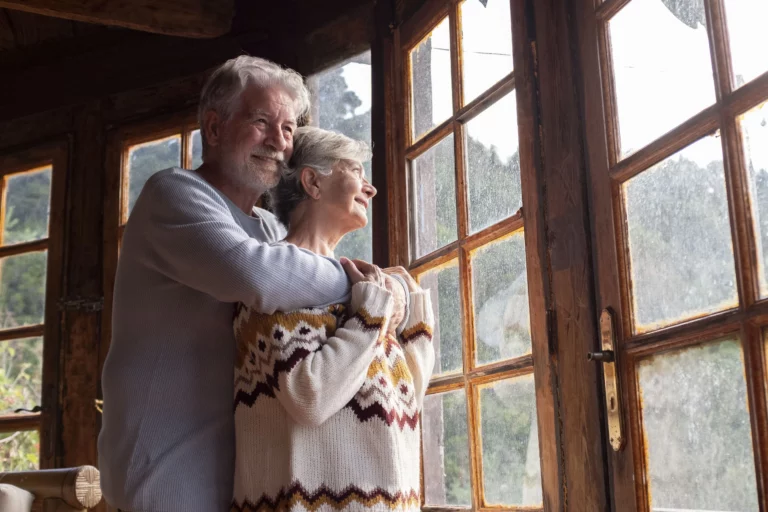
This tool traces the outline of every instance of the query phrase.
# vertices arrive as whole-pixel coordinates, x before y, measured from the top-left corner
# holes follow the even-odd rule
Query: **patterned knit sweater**
[[[386,332],[392,309],[391,293],[373,283],[354,284],[349,308],[341,305],[268,315],[239,306],[235,321],[237,348],[235,367],[235,395],[236,455],[233,511],[415,511],[420,509],[420,410],[435,360],[431,341],[434,321],[428,292],[410,293],[410,316],[398,340]]]

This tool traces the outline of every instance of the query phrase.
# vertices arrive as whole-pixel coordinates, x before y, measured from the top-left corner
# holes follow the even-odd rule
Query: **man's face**
[[[249,83],[242,93],[231,117],[221,125],[220,147],[223,170],[235,184],[254,192],[260,193],[275,186],[279,180],[281,170],[292,154],[293,146],[293,134],[296,128],[295,102],[282,88],[274,86],[263,88]]]

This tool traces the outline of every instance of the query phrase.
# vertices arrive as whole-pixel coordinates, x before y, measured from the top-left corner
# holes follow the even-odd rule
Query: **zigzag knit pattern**
[[[276,313],[272,315],[252,314],[249,322],[241,322],[241,339],[253,340],[238,345],[234,408],[245,405],[251,408],[259,397],[276,399],[275,390],[279,390],[279,374],[290,372],[300,361],[321,348],[329,332],[334,332],[344,321],[346,310],[342,305],[335,305],[323,310],[302,310],[290,313]],[[414,394],[413,380],[400,345],[390,334],[377,341],[373,360],[370,364],[364,384],[347,406],[353,410],[362,423],[377,418],[391,426],[416,428],[419,418],[419,410]],[[350,320],[358,324],[360,330],[368,331],[381,329],[383,319],[372,316],[362,307]],[[425,323],[421,322],[403,333],[403,343],[409,343],[421,336],[431,341],[432,331]]]
[[[412,293],[410,317],[400,338],[386,333],[393,302],[388,291],[371,283],[354,285],[349,309],[340,305],[284,313],[260,314],[246,307],[239,308],[234,322],[237,345],[234,379],[234,407],[236,434],[235,483],[231,510],[239,512],[334,512],[417,512],[420,507],[420,410],[435,360],[431,341],[433,318],[428,292]]]
[[[333,510],[343,510],[356,505],[367,509],[380,508],[384,510],[408,510],[419,506],[420,498],[419,492],[413,489],[408,492],[400,492],[390,493],[378,488],[368,492],[361,490],[355,486],[350,486],[341,492],[335,493],[323,485],[311,493],[297,482],[287,489],[283,488],[275,497],[271,498],[265,495],[255,502],[246,500],[241,503],[234,503],[230,512],[264,512],[282,510],[293,510],[299,505],[308,511],[315,512],[324,506]]]

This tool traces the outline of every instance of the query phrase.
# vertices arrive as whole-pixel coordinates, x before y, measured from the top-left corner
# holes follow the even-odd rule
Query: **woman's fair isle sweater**
[[[235,372],[236,463],[232,511],[414,511],[420,508],[420,442],[419,415],[435,359],[431,340],[434,320],[428,291],[410,294],[410,316],[398,340],[386,333],[393,302],[389,292],[375,284],[363,282],[353,286],[349,309],[342,305],[266,315],[241,306],[234,321],[237,346]]]

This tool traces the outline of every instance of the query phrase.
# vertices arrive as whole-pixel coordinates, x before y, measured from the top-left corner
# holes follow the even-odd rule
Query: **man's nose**
[[[274,125],[270,125],[267,131],[267,136],[265,140],[265,144],[272,148],[273,150],[281,152],[285,150],[287,146],[287,140],[283,131],[281,127]]]

